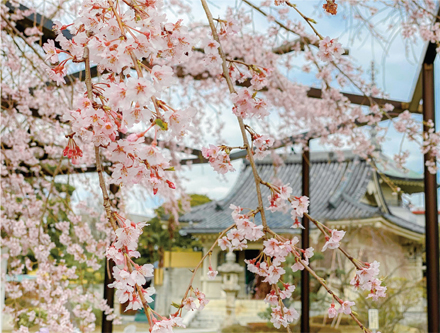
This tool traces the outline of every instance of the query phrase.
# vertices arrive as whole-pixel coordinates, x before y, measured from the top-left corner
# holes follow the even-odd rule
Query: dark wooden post
[[[438,214],[437,187],[436,175],[430,173],[425,164],[424,171],[425,209],[425,235],[426,257],[427,302],[428,332],[440,332],[440,294],[439,283],[440,279],[439,268],[439,237]],[[424,61],[422,70],[423,90],[423,119],[425,124],[424,129],[425,133],[430,128],[425,125],[430,120],[435,124],[435,101],[434,78],[434,61],[436,53],[436,45],[430,42]],[[426,163],[430,156],[424,154],[424,162]]]
[[[310,291],[309,272],[305,269],[301,271],[301,333],[306,333],[310,332],[310,317]],[[308,140],[303,150],[302,161],[302,195],[310,197],[310,154],[309,150],[310,146]],[[309,220],[304,216],[302,220],[302,223],[305,229],[302,229],[302,248],[305,249],[309,247]]]
[[[104,298],[107,302],[108,305],[112,308],[114,308],[114,288],[110,288],[107,286],[115,281],[112,275],[112,271],[115,264],[111,259],[108,263],[108,271],[107,268],[107,259],[104,266]],[[102,314],[102,333],[113,333],[113,321],[107,321],[104,311]],[[110,184],[110,191],[112,194],[116,194],[120,187],[114,184]]]
[[[112,260],[108,261],[108,271],[107,270],[107,260],[105,260],[105,264],[106,263],[104,268],[105,272],[104,285],[104,298],[107,302],[108,305],[112,308],[114,308],[114,288],[109,288],[108,285],[114,282],[114,279],[111,273],[113,269],[114,265],[114,263]],[[113,321],[107,321],[106,318],[104,311],[102,314],[102,333],[112,333],[113,331]],[[109,270],[110,275],[111,276],[107,275]]]

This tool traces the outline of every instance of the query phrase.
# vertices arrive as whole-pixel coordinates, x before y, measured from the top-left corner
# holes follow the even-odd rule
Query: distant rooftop
[[[365,219],[380,216],[401,227],[417,233],[424,233],[424,227],[394,215],[379,205],[373,206],[361,202],[366,193],[368,184],[372,181],[374,170],[366,161],[348,152],[344,152],[344,161],[339,162],[335,153],[320,152],[311,154],[310,183],[310,214],[321,221],[356,220]],[[189,222],[188,226],[183,228],[183,232],[192,233],[215,233],[223,230],[233,223],[229,206],[233,204],[252,209],[257,207],[257,199],[252,172],[249,163],[245,161],[237,182],[225,198],[192,208],[192,211],[180,217],[180,222]],[[285,160],[284,165],[278,168],[276,176],[285,184],[289,183],[293,190],[292,195],[301,196],[301,155],[289,155]],[[279,232],[295,232],[291,229],[292,221],[290,215],[279,212],[272,213],[267,210],[266,215],[269,227]],[[257,162],[258,171],[262,179],[270,181],[274,178],[274,168],[270,159]],[[266,208],[268,204],[269,189],[262,185],[262,193]],[[419,174],[407,173],[406,181],[419,181]],[[389,164],[388,169],[391,177],[396,176],[395,165]],[[257,223],[261,223],[259,214],[256,218]]]

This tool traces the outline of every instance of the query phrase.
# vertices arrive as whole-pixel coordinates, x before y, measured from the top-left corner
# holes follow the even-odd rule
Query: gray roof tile
[[[383,215],[379,208],[370,206],[360,202],[372,177],[372,169],[365,161],[347,153],[343,162],[338,162],[331,153],[316,153],[311,156],[310,180],[311,188],[311,195],[310,214],[321,221],[330,221],[368,218]],[[199,206],[193,208],[191,212],[184,214],[179,220],[183,222],[192,222],[188,227],[183,228],[183,232],[204,233],[220,232],[233,223],[229,205],[234,204],[244,208],[255,209],[257,205],[257,199],[252,171],[247,161],[245,162],[235,185],[224,199]],[[280,178],[284,184],[290,183],[293,190],[292,195],[301,196],[301,156],[293,155],[286,160],[284,165],[279,168],[276,176]],[[267,222],[270,228],[280,232],[289,230],[293,233],[295,229],[289,229],[292,223],[289,213],[285,214],[278,212],[273,213],[266,211]],[[274,169],[269,160],[264,160],[257,163],[258,171],[262,179],[270,182],[274,176]],[[405,228],[420,233],[424,232],[420,227],[402,219],[390,215],[384,217]],[[268,206],[269,189],[261,186],[264,203]],[[256,218],[256,223],[262,223],[259,214]]]

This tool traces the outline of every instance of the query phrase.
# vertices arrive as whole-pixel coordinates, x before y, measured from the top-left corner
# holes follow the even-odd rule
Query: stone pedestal
[[[226,317],[224,321],[222,326],[225,327],[237,324],[235,313],[235,302],[237,294],[240,289],[239,282],[239,274],[243,272],[243,268],[239,264],[235,263],[235,255],[233,252],[229,252],[226,256],[226,263],[218,267],[218,270],[221,274],[223,279],[222,288],[226,294]]]

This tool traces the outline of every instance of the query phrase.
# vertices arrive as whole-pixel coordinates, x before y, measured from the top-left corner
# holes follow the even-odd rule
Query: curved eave
[[[189,235],[187,234],[196,235],[217,234],[221,234],[224,230],[220,229],[208,228],[190,228],[186,227],[185,229],[182,229],[178,232],[180,232],[182,236]],[[276,229],[271,229],[278,234],[299,234],[301,233],[300,229],[282,228],[274,228]]]
[[[424,190],[424,181],[423,179],[419,180],[407,178],[393,177],[389,177],[389,178],[394,184],[399,186],[404,192],[409,194],[423,192]]]
[[[400,177],[388,175],[385,173],[386,176],[390,179],[394,181],[411,184],[421,184],[423,185],[424,180],[423,176],[421,177],[414,178],[408,177]]]
[[[378,217],[366,219],[353,220],[349,220],[327,221],[327,224],[335,227],[336,228],[340,228],[349,227],[355,225],[358,227],[371,226],[379,229],[380,228],[384,229],[395,234],[415,241],[422,242],[424,241],[424,227],[422,226],[412,224],[411,229],[409,229],[409,221],[407,226],[400,225],[403,220],[392,215],[386,214],[386,215]],[[395,223],[399,221],[399,224]]]

